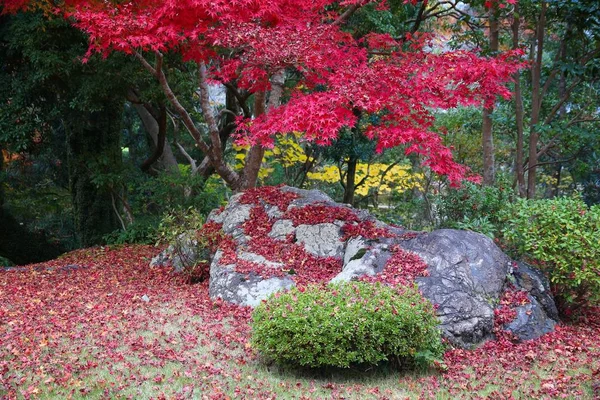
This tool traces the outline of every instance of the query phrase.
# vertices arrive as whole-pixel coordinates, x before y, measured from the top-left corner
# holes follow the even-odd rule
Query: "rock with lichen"
[[[469,231],[444,229],[428,233],[409,231],[382,223],[365,211],[337,203],[319,191],[284,187],[255,188],[233,196],[227,206],[210,214],[207,221],[213,232],[218,229],[221,235],[210,262],[209,296],[241,305],[254,307],[273,293],[296,286],[354,280],[376,281],[391,285],[418,285],[423,295],[435,305],[443,334],[453,344],[462,347],[473,347],[497,335],[499,325],[520,339],[531,339],[552,330],[557,317],[553,300],[539,274],[529,267],[516,271],[511,260],[486,236]],[[518,295],[506,296],[509,285]]]

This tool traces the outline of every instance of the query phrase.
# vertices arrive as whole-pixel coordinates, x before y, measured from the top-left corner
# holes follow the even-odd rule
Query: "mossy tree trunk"
[[[118,189],[115,185],[115,177],[119,176],[119,172],[122,162],[121,157],[120,140],[123,111],[123,103],[119,101],[108,102],[102,110],[98,111],[81,113],[78,118],[71,118],[68,127],[69,172],[70,186],[74,215],[75,228],[79,244],[85,247],[100,244],[104,235],[119,228],[119,224],[117,212],[119,203],[118,196]]]

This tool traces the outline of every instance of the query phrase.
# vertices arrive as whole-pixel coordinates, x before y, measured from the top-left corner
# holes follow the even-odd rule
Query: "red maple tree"
[[[370,2],[386,8],[386,1],[348,0],[268,0],[134,0],[126,2],[85,0],[68,0],[53,11],[73,20],[74,25],[89,35],[88,57],[95,53],[106,55],[116,51],[133,55],[156,77],[171,106],[205,155],[206,160],[231,188],[239,191],[255,185],[265,147],[273,146],[274,135],[295,131],[303,132],[306,140],[322,145],[329,145],[344,128],[356,128],[361,115],[376,115],[374,121],[360,127],[366,136],[377,143],[377,151],[403,145],[407,154],[418,153],[432,171],[447,176],[451,183],[458,183],[468,175],[467,168],[453,161],[451,151],[443,145],[441,137],[432,131],[433,110],[453,108],[459,105],[492,104],[497,94],[508,98],[510,94],[504,84],[520,66],[511,52],[491,59],[466,51],[432,51],[425,36],[408,35],[399,39],[380,33],[358,38],[344,30],[344,24],[352,14]],[[223,146],[214,112],[208,99],[208,87],[211,82],[220,82],[254,97],[254,107],[237,118],[237,140],[251,144],[242,172],[235,171],[223,158]],[[197,65],[201,108],[209,132],[202,132],[171,86],[163,55],[174,51]],[[31,6],[31,2],[22,0],[0,0],[5,12]],[[282,105],[285,81],[292,74],[297,82],[286,103]],[[236,96],[243,110],[241,96]]]

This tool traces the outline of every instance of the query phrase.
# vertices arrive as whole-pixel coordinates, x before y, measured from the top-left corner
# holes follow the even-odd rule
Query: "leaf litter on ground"
[[[167,268],[149,268],[149,261],[158,251],[152,246],[121,246],[79,250],[52,261],[0,273],[0,398],[13,399],[62,398],[185,399],[274,398],[397,399],[468,399],[479,398],[504,399],[553,398],[595,399],[600,395],[600,309],[591,310],[579,323],[558,325],[556,331],[537,340],[518,343],[498,331],[498,340],[488,342],[476,350],[450,349],[445,356],[446,371],[409,372],[383,368],[366,371],[349,370],[320,373],[267,365],[249,346],[251,309],[209,299],[207,282],[194,285],[185,284]]]

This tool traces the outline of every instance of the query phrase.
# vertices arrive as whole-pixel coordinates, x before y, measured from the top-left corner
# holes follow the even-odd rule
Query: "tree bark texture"
[[[527,198],[531,199],[535,198],[536,192],[536,177],[538,158],[537,148],[539,140],[539,134],[537,130],[537,126],[540,121],[541,103],[541,85],[542,59],[543,53],[547,3],[542,0],[540,14],[536,28],[535,51],[531,75],[532,79],[532,103],[530,127],[529,148],[527,183]]]
[[[514,90],[516,127],[517,131],[516,142],[515,167],[515,172],[517,183],[518,192],[520,197],[525,197],[527,192],[526,187],[524,165],[524,113],[522,93],[520,81],[520,71],[517,71],[514,76],[515,85]],[[520,20],[518,3],[517,3],[514,10],[512,28],[513,49],[519,49],[519,38]]]
[[[483,183],[486,185],[493,185],[495,182],[495,160],[493,134],[493,124],[491,116],[494,110],[493,106],[483,109],[482,133],[483,161]],[[497,4],[489,10],[489,44],[491,53],[494,55],[498,52],[499,46],[499,32],[498,13]]]
[[[159,122],[150,112],[145,105],[133,103],[132,105],[138,114],[147,133],[156,147],[158,148],[160,143],[159,138],[160,129]],[[157,160],[161,167],[161,169],[173,173],[179,173],[178,164],[168,140],[164,140],[163,149]]]

